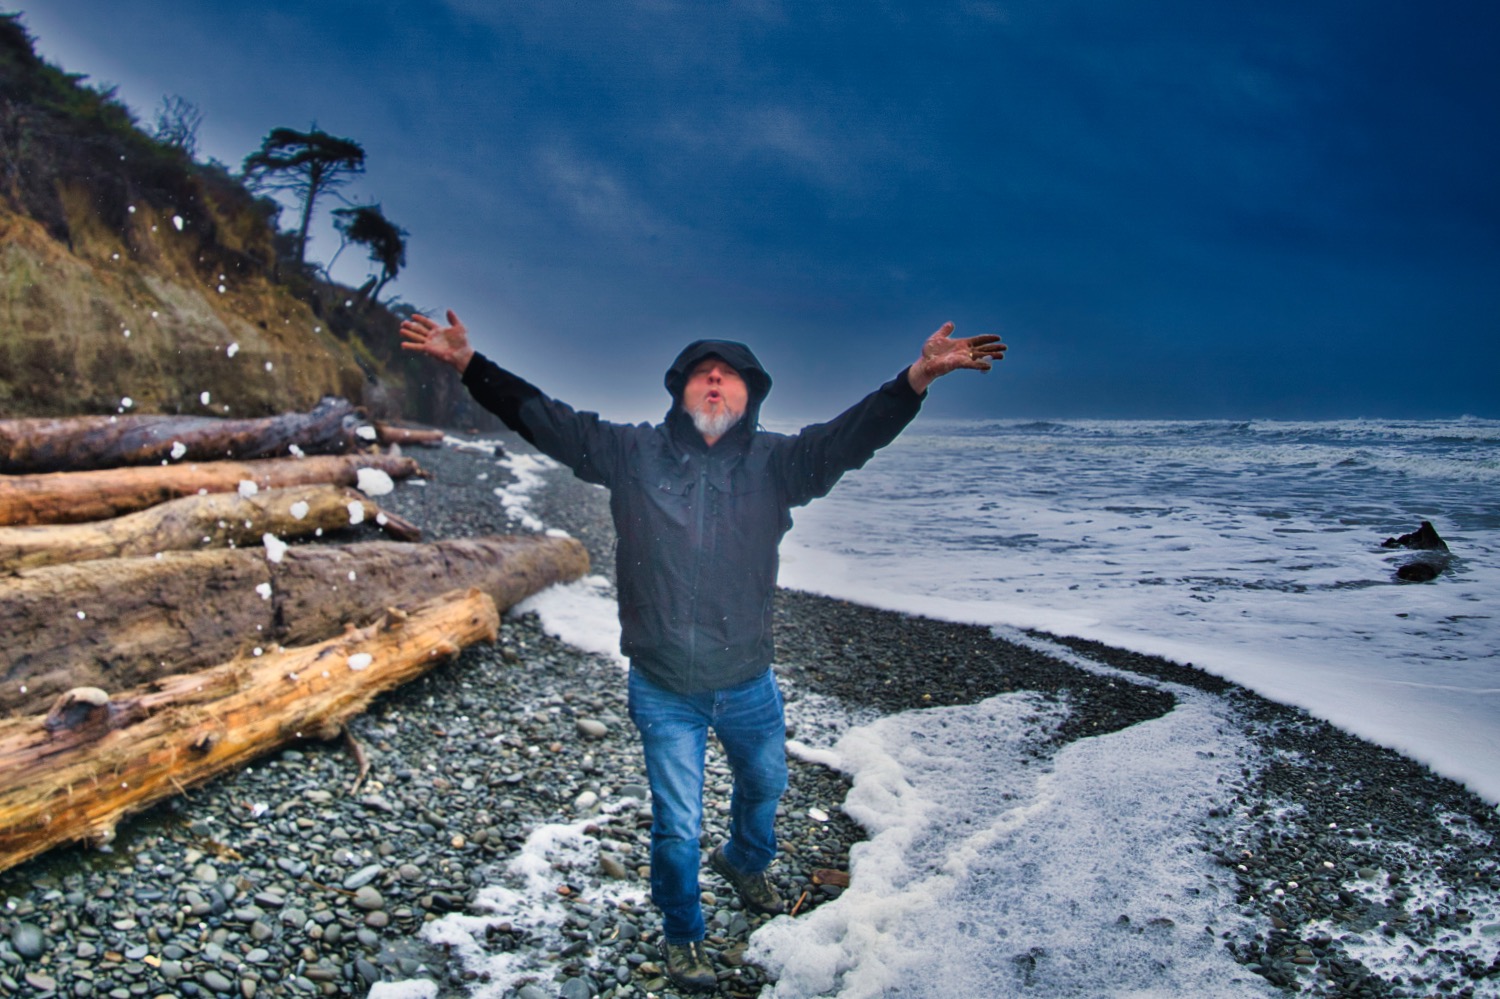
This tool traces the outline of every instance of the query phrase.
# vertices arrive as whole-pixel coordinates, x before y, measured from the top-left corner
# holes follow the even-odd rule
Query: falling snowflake
[[[288,548],[287,544],[271,533],[265,533],[261,539],[266,550],[267,559],[272,562],[277,563],[281,562]]]

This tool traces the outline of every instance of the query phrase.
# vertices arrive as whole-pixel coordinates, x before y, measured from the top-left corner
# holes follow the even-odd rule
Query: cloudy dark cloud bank
[[[660,372],[685,341],[707,335],[747,340],[777,377],[767,416],[824,419],[912,359],[924,335],[951,318],[962,333],[1001,332],[1012,355],[987,377],[962,372],[936,386],[929,411],[945,416],[1245,418],[1500,417],[1500,72],[1500,5],[1484,0],[1438,4],[1277,0],[1140,4],[1131,0],[906,3],[674,2],[267,0],[34,0],[19,7],[45,58],[118,92],[148,122],[163,95],[180,95],[202,108],[201,152],[236,167],[274,126],[317,127],[364,144],[369,170],[345,191],[409,230],[409,266],[389,291],[425,310],[458,309],[487,353],[576,405],[633,420],[661,414]],[[313,254],[327,260],[337,246],[325,211]],[[357,251],[340,258],[340,277],[356,283],[365,276]]]

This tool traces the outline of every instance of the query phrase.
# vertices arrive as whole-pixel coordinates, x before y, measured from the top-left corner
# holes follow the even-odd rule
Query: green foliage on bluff
[[[195,162],[181,137],[157,139],[145,132],[111,89],[98,89],[38,58],[18,14],[0,14],[0,417],[109,413],[129,410],[251,416],[311,407],[324,394],[345,396],[378,415],[450,426],[489,425],[450,372],[400,351],[397,328],[406,308],[381,306],[376,296],[327,281],[297,258],[301,235],[278,232],[279,204],[256,194],[220,164]],[[394,277],[395,255],[372,288]]]
[[[128,206],[138,200],[192,204],[191,165],[183,151],[159,144],[138,130],[128,111],[113,98],[113,91],[100,91],[80,85],[80,78],[43,63],[34,53],[29,39],[14,14],[0,16],[0,180],[8,203],[41,223],[54,238],[67,242],[71,233],[62,187],[69,178],[88,177],[94,189],[93,207],[102,222],[124,232]]]

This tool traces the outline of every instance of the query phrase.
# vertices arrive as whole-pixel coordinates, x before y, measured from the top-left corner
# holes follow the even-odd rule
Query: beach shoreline
[[[0,983],[26,994],[107,995],[140,983],[186,995],[362,994],[378,983],[431,982],[434,995],[464,995],[483,977],[472,956],[450,955],[420,937],[424,925],[469,911],[539,826],[585,823],[598,854],[597,884],[566,883],[571,935],[559,950],[515,924],[481,937],[498,954],[534,950],[538,994],[641,996],[661,988],[649,902],[595,905],[589,895],[598,884],[639,894],[646,847],[642,773],[618,663],[573,649],[545,634],[535,615],[510,615],[497,644],[473,649],[380,701],[350,729],[370,755],[371,780],[349,796],[355,766],[337,743],[301,746],[178,798],[130,824],[111,853],[66,849],[0,875]],[[1269,987],[1332,995],[1500,994],[1500,913],[1488,908],[1500,894],[1500,871],[1494,859],[1495,810],[1467,790],[1418,764],[1189,666],[1078,640],[1032,633],[1006,640],[987,628],[912,617],[794,591],[782,591],[777,612],[778,667],[795,718],[798,699],[829,698],[862,717],[964,704],[1023,690],[1065,708],[1043,756],[1079,739],[1120,731],[1174,710],[1173,684],[1222,699],[1257,748],[1225,811],[1194,831],[1201,848],[1235,883],[1237,916],[1250,931],[1225,932],[1218,944]],[[550,470],[507,511],[496,491],[514,482],[481,440],[412,454],[434,474],[423,484],[405,483],[381,502],[424,529],[424,539],[522,531],[528,517],[583,540],[601,578],[612,579],[612,539],[604,491]],[[840,896],[838,886],[814,884],[814,871],[848,869],[848,851],[865,833],[839,809],[848,779],[799,760],[785,812],[798,817],[816,808],[827,820],[793,823],[774,877],[807,912]],[[724,994],[755,996],[767,979],[742,961],[747,937],[762,921],[717,898],[711,908],[711,947],[727,967]],[[1399,937],[1425,949],[1406,969],[1367,965],[1342,932]],[[1490,941],[1489,950],[1448,946],[1453,931]],[[1350,892],[1345,883],[1350,871],[1369,871],[1372,892]],[[721,760],[709,771],[714,795],[728,786]],[[724,814],[710,806],[709,835],[722,835]],[[603,736],[584,735],[579,720],[599,721]],[[511,435],[499,436],[508,452],[529,451]]]

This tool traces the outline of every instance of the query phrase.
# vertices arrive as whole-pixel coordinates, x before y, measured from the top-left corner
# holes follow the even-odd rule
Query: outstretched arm
[[[456,369],[473,399],[543,453],[565,465],[586,482],[610,485],[617,471],[624,432],[618,425],[610,424],[591,413],[578,413],[566,404],[545,395],[538,388],[513,373],[501,368],[470,345],[466,328],[453,310],[446,310],[447,326],[423,315],[416,315],[401,324],[402,348],[432,357]]]
[[[475,352],[469,343],[466,328],[451,308],[446,314],[449,325],[445,327],[425,316],[418,314],[400,324],[400,333],[403,338],[402,348],[430,356],[455,368],[460,374],[464,373]]]
[[[998,335],[982,335],[966,338],[952,338],[954,324],[948,321],[926,340],[918,360],[907,369],[906,377],[913,390],[920,395],[939,377],[961,368],[989,371],[995,361],[1002,360],[1007,348]]]

